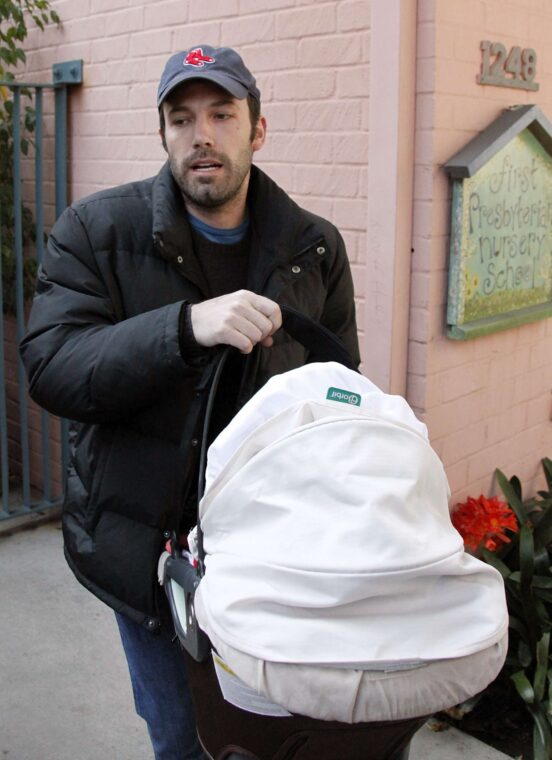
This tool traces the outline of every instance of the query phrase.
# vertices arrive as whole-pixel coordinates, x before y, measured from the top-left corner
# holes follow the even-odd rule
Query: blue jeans
[[[156,760],[206,760],[197,737],[195,720],[184,659],[177,641],[172,641],[174,634],[170,626],[163,626],[158,634],[153,634],[120,614],[115,613],[129,669],[137,714],[146,721]]]

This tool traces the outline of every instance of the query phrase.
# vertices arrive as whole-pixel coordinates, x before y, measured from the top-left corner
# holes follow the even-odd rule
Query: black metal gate
[[[54,420],[46,412],[36,409],[28,397],[24,372],[17,348],[25,330],[26,295],[25,281],[28,276],[28,262],[35,261],[39,266],[43,254],[45,234],[45,209],[49,208],[56,219],[67,205],[67,121],[68,87],[82,83],[82,60],[54,64],[53,81],[47,84],[10,81],[0,81],[0,86],[10,93],[10,148],[13,152],[11,189],[3,195],[13,200],[9,208],[0,208],[0,522],[44,511],[59,505],[62,499],[67,460],[67,423],[63,420]],[[32,159],[26,155],[29,141],[25,134],[25,121],[30,101],[34,110],[35,124],[31,147]],[[46,113],[54,109],[54,137],[46,143],[43,127]],[[15,270],[8,283],[7,262]],[[45,181],[45,164],[52,177]],[[34,187],[29,200],[27,190]]]

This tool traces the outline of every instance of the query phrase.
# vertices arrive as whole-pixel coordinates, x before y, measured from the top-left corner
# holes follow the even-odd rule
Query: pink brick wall
[[[411,401],[426,420],[435,448],[444,460],[455,499],[496,489],[491,475],[497,466],[509,476],[517,473],[530,491],[541,485],[539,463],[542,456],[552,456],[552,319],[466,342],[449,340],[444,336],[450,219],[450,183],[441,166],[470,139],[496,119],[502,109],[513,104],[537,103],[548,117],[552,118],[552,4],[525,0],[505,4],[502,0],[465,0],[461,3],[420,0],[418,42],[417,159],[416,169],[408,392]],[[538,77],[541,89],[538,93],[477,85],[480,62],[479,42],[484,39],[535,48],[538,54]]]

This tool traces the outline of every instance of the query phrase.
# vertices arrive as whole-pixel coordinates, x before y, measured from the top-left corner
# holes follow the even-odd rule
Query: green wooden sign
[[[552,315],[552,157],[549,152],[549,140],[542,140],[542,131],[522,124],[520,129],[510,129],[502,146],[495,135],[479,167],[473,153],[464,155],[472,158],[469,177],[454,176],[452,207],[452,219],[447,320],[449,337],[460,339],[475,337]],[[451,162],[453,175],[459,173],[459,164]]]

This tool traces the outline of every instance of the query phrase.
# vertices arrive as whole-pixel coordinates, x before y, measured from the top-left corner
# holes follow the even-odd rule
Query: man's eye
[[[186,118],[182,117],[173,120],[173,125],[179,126],[182,125],[189,123],[189,118]]]
[[[218,113],[214,115],[217,120],[226,120],[230,118],[230,114],[226,113]]]

